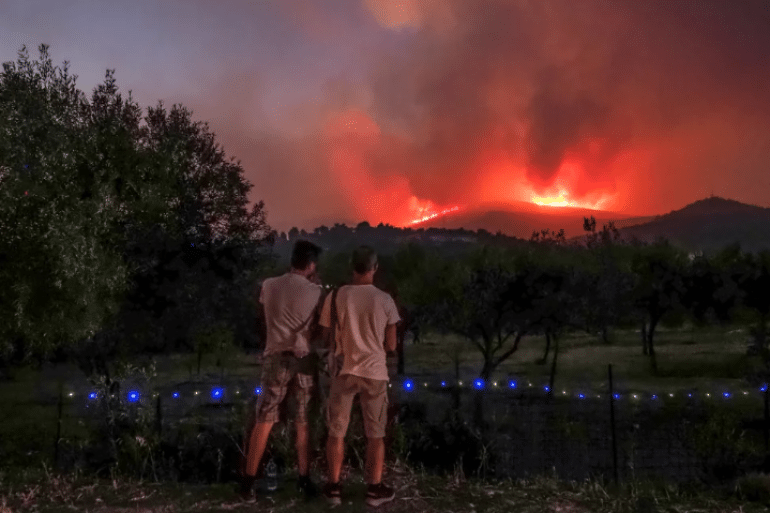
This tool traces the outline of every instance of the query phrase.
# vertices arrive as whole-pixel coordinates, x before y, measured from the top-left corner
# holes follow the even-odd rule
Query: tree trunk
[[[606,324],[602,326],[601,334],[602,336],[602,340],[605,345],[610,345],[611,343],[610,339],[609,338],[609,329],[607,325]]]
[[[494,371],[495,367],[493,355],[485,355],[485,360],[481,371],[480,376],[485,382],[489,381],[491,376]]]
[[[650,359],[651,370],[653,375],[657,375],[658,370],[657,365],[657,361],[653,343],[653,339],[656,325],[657,325],[657,319],[653,319],[650,323],[648,334],[648,343],[647,341],[648,352]]]
[[[643,355],[648,355],[648,345],[647,324],[646,320],[645,318],[642,322],[641,329],[642,345]]]
[[[536,363],[540,365],[544,365],[546,362],[550,351],[551,343],[551,335],[549,331],[546,331],[545,335],[546,337],[546,342],[545,351],[543,356],[542,359],[538,360]]]

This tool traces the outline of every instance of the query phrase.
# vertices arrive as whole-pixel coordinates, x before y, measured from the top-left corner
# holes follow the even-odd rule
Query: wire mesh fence
[[[394,382],[389,390],[393,425],[401,431],[404,455],[416,463],[435,468],[436,460],[449,461],[472,457],[470,468],[486,476],[520,478],[551,472],[566,480],[578,480],[599,476],[611,481],[644,478],[683,481],[701,479],[760,464],[768,450],[763,436],[769,425],[763,417],[763,395],[750,394],[720,397],[683,393],[663,397],[651,396],[643,397],[615,391],[599,394],[564,395],[530,388],[513,391],[511,387],[462,388],[443,382],[437,386]],[[121,403],[128,415],[140,413],[152,419],[152,425],[160,438],[185,427],[218,431],[236,447],[246,427],[246,417],[261,392],[259,382],[210,376],[151,389],[126,383],[122,390],[112,390],[113,400]],[[62,390],[58,399],[39,398],[50,410],[51,446],[55,462],[59,457],[59,440],[87,437],[89,425],[104,420],[105,394],[83,388],[73,391]],[[323,393],[315,404],[318,422],[323,422]]]

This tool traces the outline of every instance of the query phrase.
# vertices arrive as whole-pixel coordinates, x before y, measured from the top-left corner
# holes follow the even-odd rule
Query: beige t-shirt
[[[348,374],[378,380],[388,380],[385,351],[384,347],[386,326],[397,323],[400,319],[396,306],[391,296],[372,285],[348,285],[340,288],[336,299],[339,321],[335,343],[337,351],[344,354],[344,362],[340,374]],[[324,327],[331,328],[331,302],[332,294],[328,294],[322,309],[319,323]]]
[[[265,306],[266,338],[265,356],[286,351],[293,351],[297,357],[302,357],[310,353],[310,330],[312,321],[318,307],[321,294],[321,287],[311,282],[304,277],[293,273],[287,273],[281,276],[267,279],[263,282],[259,300]]]

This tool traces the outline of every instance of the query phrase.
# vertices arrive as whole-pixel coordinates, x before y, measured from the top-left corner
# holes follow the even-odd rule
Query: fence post
[[[554,390],[555,376],[557,368],[557,361],[559,350],[559,341],[556,335],[551,335],[554,343],[553,357],[549,380],[549,385],[548,398],[551,399],[554,395]]]
[[[62,424],[63,404],[63,385],[61,382],[59,385],[59,394],[57,406],[57,415],[56,434],[54,444],[54,459],[53,464],[54,468],[58,468],[59,454],[59,450],[61,435]]]
[[[159,439],[162,437],[162,409],[161,396],[159,392],[156,401],[156,428]]]
[[[763,427],[765,438],[765,467],[770,467],[770,394],[770,388],[766,382],[764,386],[765,390],[765,421]]]
[[[612,447],[613,463],[614,479],[616,486],[619,481],[619,477],[617,455],[616,424],[615,420],[614,397],[613,379],[612,370],[612,365],[608,364],[609,390],[610,412],[611,433]]]

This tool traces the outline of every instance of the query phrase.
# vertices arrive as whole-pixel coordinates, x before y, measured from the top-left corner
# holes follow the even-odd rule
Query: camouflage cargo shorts
[[[314,386],[314,361],[313,354],[299,359],[291,353],[272,354],[264,358],[261,383],[262,391],[256,404],[256,421],[261,422],[279,422],[281,415],[281,406],[288,394],[294,398],[294,422],[307,423],[308,406],[310,402]]]

